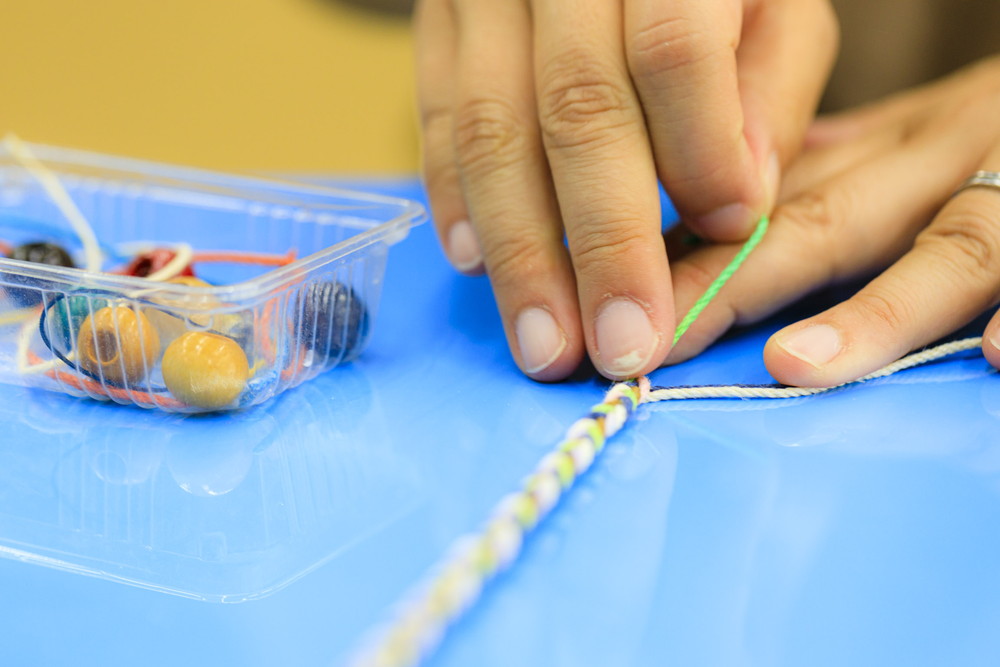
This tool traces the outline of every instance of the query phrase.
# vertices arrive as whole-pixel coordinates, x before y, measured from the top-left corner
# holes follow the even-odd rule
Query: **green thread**
[[[762,239],[769,225],[769,218],[765,215],[759,219],[753,232],[736,255],[722,271],[690,309],[678,325],[675,332],[673,343],[676,344],[683,335],[715,297]]]

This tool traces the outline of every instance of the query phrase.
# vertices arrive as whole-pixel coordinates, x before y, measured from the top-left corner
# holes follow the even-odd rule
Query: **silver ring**
[[[976,187],[984,187],[1000,189],[1000,172],[980,170],[976,172],[964,181],[952,195],[952,198],[965,190]]]

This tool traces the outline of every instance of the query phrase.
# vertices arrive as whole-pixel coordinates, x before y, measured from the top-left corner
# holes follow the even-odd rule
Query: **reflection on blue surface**
[[[10,558],[0,560],[0,665],[334,665],[459,534],[472,530],[606,388],[597,378],[544,386],[522,378],[509,358],[487,281],[456,278],[443,262],[428,225],[391,251],[383,300],[371,347],[360,360],[295,388],[267,406],[223,417],[185,418],[0,385],[0,546]],[[527,545],[523,561],[501,578],[443,646],[433,665],[992,665],[1000,650],[1000,463],[1000,383],[983,359],[969,356],[828,395],[782,402],[710,401],[646,406]],[[769,381],[759,357],[763,341],[788,316],[730,337],[697,360],[653,375],[657,385]],[[403,195],[416,193],[412,182],[386,186]]]

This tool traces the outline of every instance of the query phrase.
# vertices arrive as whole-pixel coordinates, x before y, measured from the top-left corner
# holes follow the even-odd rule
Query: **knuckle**
[[[606,275],[614,274],[623,263],[632,263],[645,254],[649,246],[649,239],[635,223],[634,219],[619,219],[589,224],[575,234],[571,241],[570,246],[574,268],[580,273],[585,273],[600,278]]]
[[[695,291],[700,294],[704,292],[718,276],[718,270],[713,270],[692,258],[685,258],[675,264],[671,264],[672,282],[679,285],[682,284],[694,286]]]
[[[812,234],[818,229],[825,230],[835,226],[838,218],[839,208],[832,190],[809,190],[789,202],[778,207],[776,217],[780,217],[784,224],[790,224],[807,229]]]
[[[491,234],[484,239],[485,261],[490,279],[497,291],[515,289],[520,285],[541,266],[541,251],[532,238],[522,234]]]
[[[647,26],[635,33],[630,39],[627,51],[630,70],[635,77],[641,79],[655,79],[674,71],[684,70],[716,54],[717,50],[705,47],[711,40],[704,30],[697,28],[691,20],[680,16],[662,19]]]
[[[453,117],[452,110],[446,106],[435,106],[421,107],[421,116],[420,118],[423,131],[426,135],[435,134],[450,134],[453,121]]]
[[[997,222],[990,219],[986,213],[972,209],[944,217],[923,231],[917,238],[916,242],[923,250],[932,252],[943,266],[966,281],[970,278],[981,280],[995,280],[1000,256],[1000,239],[997,232]]]
[[[849,207],[847,195],[841,190],[823,189],[806,191],[793,200],[778,207],[774,217],[780,219],[782,224],[798,228],[803,238],[813,238],[825,245],[837,231]]]
[[[483,99],[472,100],[463,104],[456,112],[454,136],[456,154],[459,162],[463,169],[470,171],[484,168],[491,169],[509,162],[523,142],[523,129],[514,111],[507,102],[497,99]]]
[[[851,263],[842,256],[841,248],[850,248],[850,244],[844,242],[844,222],[850,219],[853,206],[850,193],[842,187],[806,191],[789,202],[778,206],[774,214],[774,219],[792,232],[804,254],[816,258],[821,264],[827,280],[832,280],[845,272],[844,266]]]
[[[566,55],[551,65],[550,70],[541,82],[538,103],[541,129],[548,144],[558,148],[567,148],[591,143],[603,136],[606,132],[626,124],[630,101],[630,93],[623,78],[610,72],[608,67],[596,63],[591,55],[576,51]]]
[[[906,305],[906,299],[895,298],[891,295],[872,290],[859,292],[851,301],[857,306],[868,321],[873,320],[882,326],[886,331],[893,332],[902,331],[908,322],[913,322],[914,318]]]

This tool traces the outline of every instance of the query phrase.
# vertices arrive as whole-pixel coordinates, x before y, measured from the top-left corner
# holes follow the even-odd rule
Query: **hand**
[[[763,352],[768,369],[779,382],[801,386],[830,386],[856,379],[964,325],[1000,300],[1000,191],[990,188],[970,188],[952,197],[957,187],[977,170],[1000,171],[1000,57],[994,57],[939,82],[836,117],[818,120],[807,134],[806,149],[787,171],[768,235],[670,355],[668,363],[691,357],[733,325],[756,321],[824,285],[882,272],[854,296],[826,311],[775,333]],[[736,251],[730,244],[696,249],[673,265],[677,307],[688,307]],[[1000,368],[1000,319],[997,315],[988,326],[982,350],[993,365]]]
[[[671,348],[674,320],[670,273],[660,231],[657,177],[663,182],[687,224],[708,239],[744,239],[758,216],[772,208],[781,166],[798,152],[836,51],[836,24],[825,0],[420,0],[416,15],[418,74],[424,141],[424,175],[438,233],[450,262],[466,274],[489,273],[513,355],[524,372],[539,380],[561,379],[573,371],[587,352],[600,372],[611,378],[631,377],[657,368]]]

